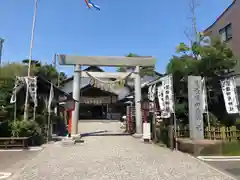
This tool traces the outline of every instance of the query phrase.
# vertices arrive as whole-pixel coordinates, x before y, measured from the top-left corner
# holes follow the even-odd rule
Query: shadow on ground
[[[123,132],[124,133],[117,133],[105,130],[103,131],[98,131],[86,133],[79,134],[82,136],[80,137],[95,136],[124,136],[131,135],[131,134]]]

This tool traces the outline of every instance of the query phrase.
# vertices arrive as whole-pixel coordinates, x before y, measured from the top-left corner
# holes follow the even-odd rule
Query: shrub
[[[7,137],[11,136],[11,129],[10,122],[8,121],[1,122],[0,120],[0,137]]]
[[[38,114],[37,113],[36,118],[35,120],[40,127],[44,127],[47,123],[47,116],[44,114]]]
[[[235,123],[237,129],[240,130],[240,119],[237,119]]]
[[[236,122],[236,124],[240,124],[240,119],[237,119]]]
[[[13,121],[11,124],[11,132],[12,136],[17,137],[28,137],[40,135],[40,128],[39,126],[35,121],[31,120],[20,120],[22,121],[16,120],[18,121]]]

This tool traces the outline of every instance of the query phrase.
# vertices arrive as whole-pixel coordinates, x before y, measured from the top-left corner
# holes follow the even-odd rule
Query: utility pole
[[[3,47],[4,39],[2,38],[0,38],[0,66],[1,68],[2,60],[2,55]]]

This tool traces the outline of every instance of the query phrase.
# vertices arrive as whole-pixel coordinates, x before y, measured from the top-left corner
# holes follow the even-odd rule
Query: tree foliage
[[[153,76],[155,75],[155,71],[154,67],[141,67],[140,71],[140,75],[143,77],[144,76]],[[133,72],[135,69],[135,67],[119,67],[117,70],[117,72]],[[140,57],[140,56],[134,53],[130,53],[125,57]]]
[[[31,62],[31,74],[35,76],[39,76],[49,81],[50,81],[56,85],[61,84],[61,82],[65,80],[67,77],[65,73],[63,72],[58,72],[56,68],[51,64],[44,64],[44,65],[39,62],[41,61],[33,60]],[[21,62],[27,66],[28,66],[29,62],[29,60],[27,59],[26,59]]]
[[[236,64],[237,60],[233,54],[231,50],[226,43],[222,42],[218,39],[212,39],[210,41],[200,34],[199,37],[199,41],[192,43],[192,46],[189,46],[184,43],[180,43],[176,51],[177,55],[173,56],[168,64],[166,69],[167,73],[172,73],[174,81],[174,91],[176,98],[176,113],[177,117],[187,124],[188,122],[188,101],[187,76],[192,75],[197,75],[205,77],[208,94],[209,111],[220,119],[224,119],[225,121],[230,122],[232,118],[226,115],[222,94],[220,88],[220,80],[228,75],[233,72],[233,68]]]
[[[27,76],[28,66],[28,60],[23,60],[23,63],[10,63],[0,67],[0,112],[2,106],[5,107],[10,106],[11,108],[11,105],[9,105],[10,98],[12,94],[12,89],[13,89],[16,76]],[[67,78],[66,77],[65,73],[56,71],[56,68],[51,65],[45,64],[47,65],[43,65],[38,61],[33,60],[31,64],[31,75],[34,76],[40,76],[45,79],[50,81],[56,85],[62,83],[60,82]]]
[[[44,112],[45,110],[45,99],[42,97],[38,97],[38,107],[36,113],[36,117],[35,121],[31,120],[23,120],[24,104],[24,90],[19,92],[16,111],[17,113],[17,117],[16,121],[12,121],[14,118],[14,105],[9,103],[11,98],[16,76],[28,76],[28,70],[29,60],[25,59],[20,63],[11,63],[4,65],[0,67],[0,136],[8,137],[11,136],[31,136],[34,143],[41,143],[45,132],[46,121],[42,122],[39,122],[39,119],[46,119]],[[50,64],[46,64],[42,65],[40,61],[32,60],[31,63],[31,67],[30,76],[40,76],[46,80],[50,81],[56,85],[60,84],[66,77],[65,73],[61,72],[58,72],[56,68]],[[33,109],[31,105],[29,108],[29,113],[32,114]],[[29,103],[32,104],[31,100]]]

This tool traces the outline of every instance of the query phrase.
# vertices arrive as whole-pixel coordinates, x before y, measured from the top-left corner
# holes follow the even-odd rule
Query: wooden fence
[[[220,140],[228,141],[239,140],[240,138],[240,130],[237,130],[236,126],[232,126],[230,127],[211,127],[209,130],[208,126],[206,129],[205,127],[204,133],[205,139]],[[177,130],[177,137],[180,138],[188,138],[189,136],[189,132],[188,128],[182,128],[178,127]]]

